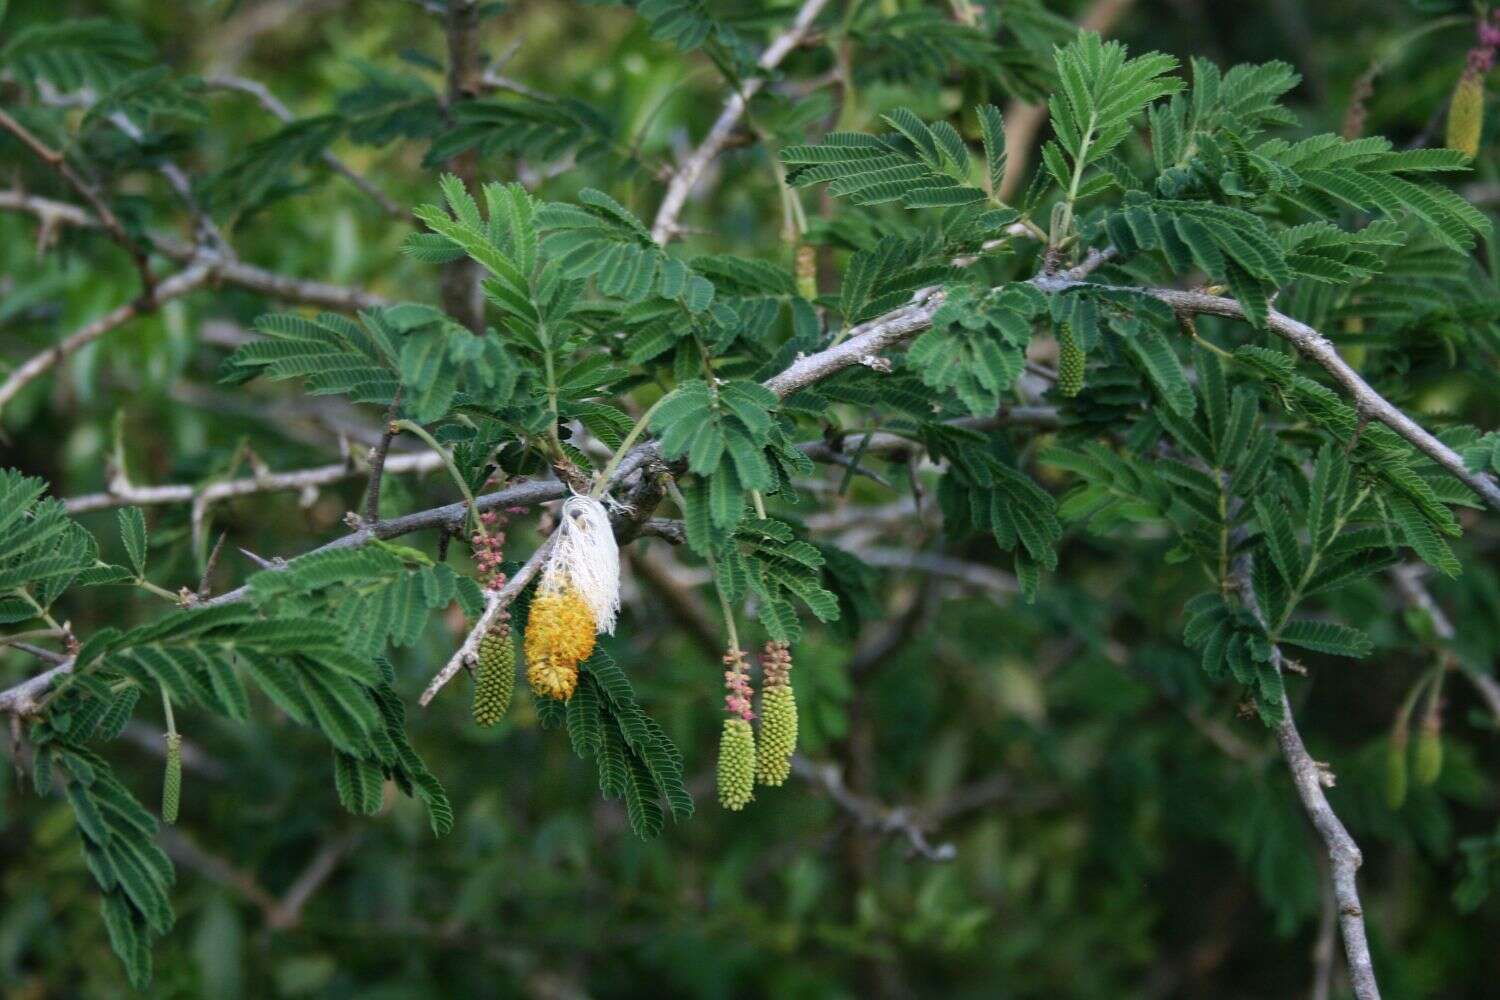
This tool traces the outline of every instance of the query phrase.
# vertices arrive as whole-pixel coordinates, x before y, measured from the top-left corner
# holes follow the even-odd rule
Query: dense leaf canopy
[[[1492,941],[1500,925],[1500,563],[1500,306],[1490,206],[1498,201],[1484,90],[1500,32],[1487,6],[1432,0],[1249,5],[1013,0],[284,3],[0,2],[0,710],[11,724],[1,784],[0,988],[14,996],[842,996],[1487,996],[1500,976]],[[610,631],[617,545],[624,610]]]

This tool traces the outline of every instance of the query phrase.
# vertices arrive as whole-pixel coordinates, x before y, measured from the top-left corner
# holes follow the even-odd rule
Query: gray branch
[[[263,84],[256,80],[230,75],[206,77],[203,82],[207,87],[244,93],[252,97],[271,114],[283,123],[290,123],[296,120],[291,111]],[[330,150],[324,150],[320,158],[333,170],[345,178],[355,187],[376,203],[386,213],[394,218],[402,219],[409,218],[408,213],[375,184],[354,170]]]
[[[1283,686],[1281,701],[1281,720],[1275,727],[1276,738],[1304,809],[1325,846],[1329,861],[1329,872],[1336,901],[1351,985],[1358,1000],[1379,1000],[1380,996],[1367,939],[1362,906],[1357,887],[1356,873],[1363,860],[1361,851],[1334,811],[1325,794],[1325,787],[1331,787],[1335,780],[1331,770],[1310,756],[1297,729],[1290,701]],[[1251,556],[1239,559],[1233,581],[1244,605],[1265,628],[1266,623],[1253,588]],[[1280,647],[1272,646],[1273,667],[1282,674],[1283,660]]]
[[[191,292],[207,282],[213,273],[209,263],[198,262],[158,283],[152,291],[141,298],[119,307],[80,328],[56,344],[35,355],[16,368],[0,385],[0,410],[27,385],[70,355],[132,319],[154,309],[163,303]]]
[[[65,506],[70,515],[124,506],[149,506],[183,504],[205,505],[231,498],[261,493],[295,491],[313,489],[359,476],[363,472],[351,463],[332,463],[307,469],[278,473],[267,473],[216,482],[201,486],[182,484],[151,486],[134,486],[117,475],[105,491],[66,499]],[[442,459],[436,453],[428,451],[390,456],[385,463],[385,471],[393,473],[425,473],[442,468]]]
[[[652,237],[659,245],[668,242],[677,230],[677,221],[691,192],[705,170],[724,148],[744,115],[750,101],[765,84],[767,75],[760,75],[744,81],[742,89],[731,95],[703,140],[677,168],[670,180],[652,225]],[[786,56],[801,43],[829,0],[805,0],[790,26],[770,43],[758,59],[758,66],[765,74],[775,69]]]
[[[215,253],[204,253],[198,247],[164,236],[154,236],[149,239],[153,249],[178,262],[198,261],[209,265],[213,279],[285,301],[301,303],[346,312],[389,305],[387,298],[357,288],[292,277]],[[28,212],[38,217],[44,227],[65,224],[83,228],[99,228],[98,220],[83,208],[12,189],[0,191],[0,209]]]

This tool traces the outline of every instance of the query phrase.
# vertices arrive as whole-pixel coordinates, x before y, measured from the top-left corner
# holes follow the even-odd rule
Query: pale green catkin
[[[756,759],[756,779],[759,784],[780,787],[790,775],[792,757],[796,749],[798,733],[798,717],[796,701],[792,687],[787,684],[767,688],[762,695],[760,735]]]
[[[1441,774],[1443,752],[1440,725],[1425,719],[1417,739],[1413,771],[1413,778],[1417,784],[1425,786],[1433,784]]]
[[[1085,354],[1072,332],[1070,324],[1062,324],[1058,330],[1057,336],[1059,351],[1057,377],[1057,387],[1060,394],[1068,398],[1076,397],[1084,386]]]
[[[178,817],[181,796],[182,776],[182,737],[176,733],[167,733],[166,738],[166,760],[162,790],[161,815],[164,822],[168,824],[174,824]]]
[[[756,771],[756,748],[754,734],[750,723],[740,718],[733,717],[725,719],[720,742],[716,774],[718,798],[722,808],[733,811],[742,810],[753,798],[753,789]]]
[[[516,657],[515,645],[508,624],[502,623],[490,629],[480,641],[473,699],[473,717],[476,724],[482,727],[498,725],[508,709],[515,687]]]
[[[1407,730],[1405,725],[1400,725],[1391,735],[1387,745],[1386,764],[1386,781],[1385,792],[1387,805],[1393,809],[1399,809],[1404,803],[1407,794],[1408,778],[1407,762],[1408,746]]]
[[[1466,70],[1456,85],[1451,98],[1447,119],[1446,144],[1449,148],[1460,151],[1471,157],[1476,156],[1479,150],[1483,126],[1484,106],[1484,91],[1483,76],[1471,70]]]

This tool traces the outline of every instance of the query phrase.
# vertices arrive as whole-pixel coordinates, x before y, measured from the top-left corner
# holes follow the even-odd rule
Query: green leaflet
[[[1044,297],[1029,285],[1018,283],[987,291],[966,284],[950,287],[944,301],[933,318],[933,326],[914,341],[907,358],[923,382],[934,389],[955,391],[974,417],[992,414],[1024,365],[1024,351],[1030,339],[1032,317],[1041,312],[1046,304]]]

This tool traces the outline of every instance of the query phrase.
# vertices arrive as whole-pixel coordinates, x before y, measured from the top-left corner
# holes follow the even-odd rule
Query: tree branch
[[[1324,789],[1335,783],[1331,771],[1310,756],[1297,729],[1290,701],[1283,687],[1281,699],[1281,721],[1275,725],[1276,737],[1304,809],[1323,842],[1328,853],[1330,877],[1339,912],[1339,920],[1352,987],[1358,1000],[1380,1000],[1367,939],[1363,911],[1356,880],[1356,873],[1363,860],[1361,851],[1328,802]],[[1266,623],[1252,585],[1251,556],[1241,557],[1234,574],[1234,583],[1243,604],[1265,628]],[[1279,647],[1272,646],[1272,663],[1278,674],[1283,673],[1283,658]]]
[[[34,356],[15,369],[0,385],[0,410],[27,385],[45,373],[66,357],[134,318],[152,311],[164,302],[182,296],[204,284],[212,274],[211,265],[205,262],[198,262],[164,280],[149,294],[116,309],[82,327],[55,345]]]
[[[763,87],[767,77],[793,49],[799,46],[829,0],[805,0],[791,25],[773,40],[762,53],[757,63],[763,74],[744,81],[742,89],[731,95],[703,140],[678,167],[669,181],[652,226],[652,237],[659,244],[666,244],[677,231],[677,222],[689,195],[707,167],[722,151],[747,110],[749,102]]]
[[[150,242],[155,250],[179,262],[200,262],[208,264],[215,280],[265,294],[272,298],[346,312],[378,307],[390,304],[388,299],[361,289],[287,276],[220,254],[202,252],[198,247],[165,237],[151,237]],[[37,216],[44,228],[60,223],[86,228],[101,228],[98,219],[80,207],[14,190],[0,191],[0,209],[23,211]]]
[[[1323,368],[1346,392],[1361,415],[1381,422],[1472,489],[1494,508],[1500,511],[1500,486],[1491,475],[1470,470],[1462,458],[1378,393],[1340,356],[1335,346],[1311,326],[1271,309],[1268,316],[1268,328],[1297,348],[1298,352]],[[1150,295],[1180,312],[1246,319],[1244,309],[1238,301],[1204,292],[1156,288],[1115,289]],[[1040,277],[1033,282],[1045,291],[1060,291],[1081,283],[1065,276],[1056,278]]]
[[[1426,568],[1419,564],[1405,564],[1393,568],[1390,572],[1405,601],[1411,606],[1425,613],[1431,621],[1434,635],[1444,643],[1452,643],[1457,635],[1455,626],[1427,588],[1423,579]],[[1500,684],[1492,675],[1461,667],[1461,671],[1475,687],[1496,720],[1500,723]]]
[[[448,0],[446,19],[448,69],[445,113],[451,117],[454,107],[482,93],[484,61],[479,41],[480,6],[477,0]],[[441,300],[444,311],[476,335],[484,334],[485,302],[481,286],[482,270],[477,262],[467,257],[442,265]],[[470,149],[448,159],[446,169],[457,176],[466,190],[473,190],[478,183],[478,150]]]
[[[854,793],[845,784],[842,771],[837,764],[815,762],[798,753],[792,759],[792,771],[821,790],[862,828],[885,835],[898,835],[907,841],[911,853],[933,861],[946,862],[956,858],[956,848],[950,843],[932,844],[927,837],[927,830],[919,814],[903,807],[888,807],[879,802]]]
[[[290,123],[297,120],[291,111],[263,84],[258,81],[233,75],[221,75],[204,78],[203,82],[207,87],[238,92],[251,96],[264,108],[281,122]],[[324,150],[320,158],[335,172],[346,178],[351,184],[376,203],[387,214],[396,219],[410,219],[410,214],[370,180],[354,170],[330,150]]]
[[[281,473],[267,473],[216,482],[203,486],[184,484],[138,487],[117,476],[105,491],[67,499],[64,503],[69,514],[77,514],[123,506],[149,506],[179,504],[209,504],[231,498],[261,493],[307,490],[361,476],[362,470],[346,462]],[[390,456],[385,463],[385,471],[393,473],[425,473],[442,468],[441,457],[430,451]]]
[[[426,707],[445,685],[465,667],[477,664],[479,644],[498,618],[499,614],[518,596],[539,572],[553,544],[554,535],[545,540],[500,590],[486,592],[486,606],[463,642],[450,659],[433,677],[419,699],[419,705]]]
[[[150,270],[146,254],[142,247],[128,235],[100,192],[83,178],[68,162],[64,154],[52,149],[15,119],[0,109],[0,127],[11,133],[26,146],[52,170],[58,174],[88,202],[100,223],[113,240],[127,252],[140,276],[143,297],[150,298],[155,290],[155,280]]]

